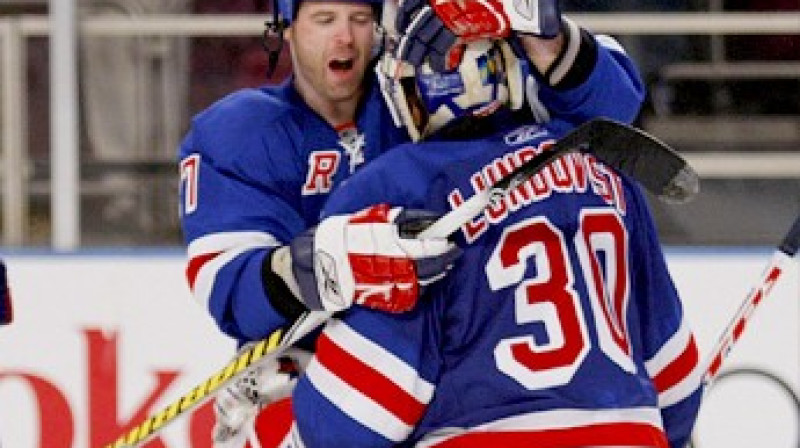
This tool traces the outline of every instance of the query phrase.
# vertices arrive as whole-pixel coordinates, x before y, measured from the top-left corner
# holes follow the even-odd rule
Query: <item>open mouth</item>
[[[352,69],[354,65],[354,59],[334,59],[329,62],[329,68],[334,71],[347,71]]]

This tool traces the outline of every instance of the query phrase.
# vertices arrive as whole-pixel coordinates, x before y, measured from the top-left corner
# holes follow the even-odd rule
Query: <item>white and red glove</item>
[[[240,378],[220,391],[215,400],[214,407],[216,421],[212,433],[215,448],[241,448],[249,434],[254,419],[262,408],[290,396],[300,375],[313,355],[312,353],[298,348],[289,348],[281,357],[269,361]]]
[[[503,39],[509,37],[512,31],[548,38],[557,36],[561,27],[561,13],[557,0],[532,0],[523,2],[518,0],[402,0],[398,8],[395,27],[399,35],[395,56],[415,66],[420,66],[427,58],[435,71],[452,70],[459,61],[459,55],[452,51],[455,45],[479,39]]]
[[[391,208],[386,204],[380,204],[350,215],[339,215],[326,218],[317,226],[296,237],[290,244],[293,274],[300,292],[300,300],[311,310],[339,311],[356,304],[390,312],[401,312],[409,310],[416,304],[421,288],[443,277],[460,254],[460,249],[453,243],[444,238],[418,239],[411,235],[401,234],[401,229],[414,227],[421,229],[434,220],[434,215],[426,211]]]

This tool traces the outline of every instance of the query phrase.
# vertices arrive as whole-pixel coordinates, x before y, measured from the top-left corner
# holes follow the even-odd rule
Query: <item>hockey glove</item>
[[[251,421],[262,408],[291,395],[299,375],[305,368],[313,353],[297,348],[290,348],[279,359],[271,360],[240,378],[220,391],[215,400],[214,407],[216,420],[213,430],[213,437],[215,448],[242,447],[248,432],[247,428]]]
[[[560,10],[557,0],[533,0],[526,2],[515,0],[402,0],[399,6],[396,19],[396,28],[399,35],[396,52],[396,56],[416,66],[420,65],[428,58],[433,70],[438,71],[455,68],[461,56],[453,50],[455,44],[481,39],[500,39],[509,37],[512,31],[548,38],[558,35],[561,25]]]
[[[443,238],[418,240],[411,235],[401,235],[400,229],[418,224],[422,227],[433,220],[432,215],[426,211],[391,208],[386,204],[380,204],[351,215],[332,216],[294,239],[290,244],[293,272],[302,300],[309,309],[336,312],[350,307],[353,303],[389,312],[403,312],[413,308],[420,294],[420,288],[442,278],[460,253],[456,245]]]

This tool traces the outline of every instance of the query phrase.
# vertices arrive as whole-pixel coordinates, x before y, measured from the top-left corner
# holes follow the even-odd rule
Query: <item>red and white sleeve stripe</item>
[[[306,375],[318,392],[352,418],[391,441],[398,442],[405,440],[424,413],[427,405],[433,396],[434,386],[420,376],[413,367],[389,351],[358,333],[342,321],[331,320],[317,342],[316,356],[307,367]]]
[[[699,361],[699,352],[694,337],[685,320],[683,320],[679,329],[658,351],[653,357],[645,362],[645,366],[657,389],[659,406],[663,408],[675,404],[689,396],[700,386],[703,376],[702,367]]]
[[[254,249],[279,246],[280,242],[269,233],[250,231],[225,232],[210,234],[196,239],[189,244],[188,249],[189,261],[186,270],[186,274],[189,285],[195,299],[198,303],[207,308],[217,273],[229,262],[244,252]]]

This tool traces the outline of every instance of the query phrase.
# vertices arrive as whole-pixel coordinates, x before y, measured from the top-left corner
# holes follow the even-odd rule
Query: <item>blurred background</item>
[[[0,135],[2,143],[2,243],[6,248],[19,247],[173,246],[181,243],[176,201],[179,178],[174,158],[178,144],[194,114],[233,89],[281,80],[291,67],[284,53],[276,76],[267,81],[260,34],[270,2],[247,0],[77,0],[76,51],[74,61],[55,67],[48,35],[65,27],[49,20],[47,0],[0,0],[0,40],[2,50]],[[638,64],[648,84],[648,98],[637,124],[681,150],[702,176],[701,194],[689,205],[669,206],[652,201],[663,242],[672,245],[774,245],[800,207],[800,0],[565,0],[562,7],[588,29],[617,37]],[[62,145],[68,158],[77,159],[76,180],[59,183],[53,148]],[[64,116],[54,105],[57,99],[51,89],[63,81],[74,84],[76,106]],[[59,126],[68,126],[66,137],[51,135]],[[67,215],[60,215],[55,201],[64,201]],[[54,115],[66,121],[54,126]]]

